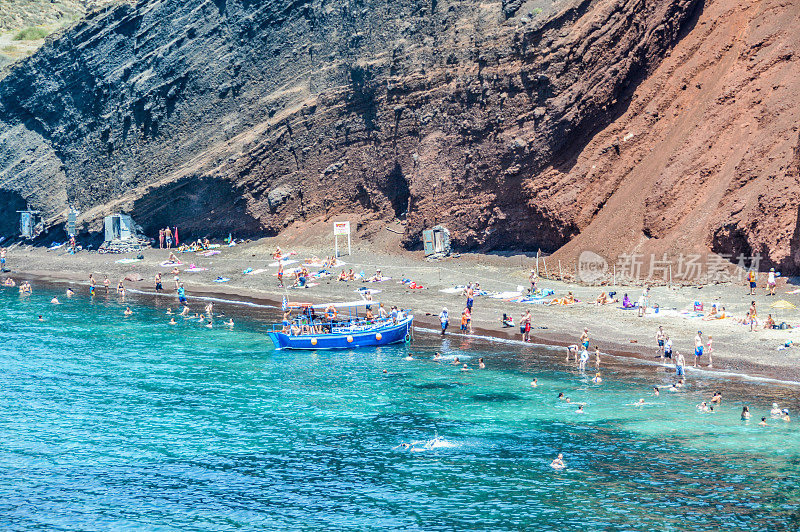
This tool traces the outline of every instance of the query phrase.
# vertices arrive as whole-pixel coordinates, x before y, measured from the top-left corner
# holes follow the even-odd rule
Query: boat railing
[[[276,333],[281,332],[292,335],[319,334],[320,328],[323,333],[336,334],[341,334],[351,332],[359,332],[382,328],[393,325],[394,321],[390,317],[367,320],[364,318],[350,319],[342,321],[329,321],[323,317],[311,318],[307,316],[300,316],[293,319],[288,328],[288,332],[285,323],[276,323],[272,324],[272,332]],[[411,314],[410,310],[403,310],[403,319],[406,319]],[[295,334],[298,328],[302,331],[303,329],[310,328],[311,332],[302,332]]]

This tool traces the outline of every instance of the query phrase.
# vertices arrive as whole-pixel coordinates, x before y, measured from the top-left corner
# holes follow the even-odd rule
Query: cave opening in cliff
[[[408,181],[399,163],[395,163],[393,168],[387,177],[386,185],[383,190],[383,192],[391,204],[393,210],[396,217],[400,218],[406,215],[410,197],[410,190]]]
[[[27,209],[27,202],[18,192],[2,189],[0,189],[0,213],[4,213],[0,220],[0,235],[9,238],[19,233],[19,216],[16,211],[21,211]]]

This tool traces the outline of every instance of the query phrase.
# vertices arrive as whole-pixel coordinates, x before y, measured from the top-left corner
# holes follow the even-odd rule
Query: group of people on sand
[[[177,226],[175,229],[175,234],[170,227],[166,227],[159,230],[159,245],[160,249],[171,249],[174,243],[176,245],[178,244],[176,235],[177,231]]]
[[[668,334],[664,331],[663,326],[659,326],[655,334],[657,358],[664,360],[668,359],[675,364],[676,370],[676,374],[679,378],[684,376],[685,358],[681,353],[673,350],[674,348],[672,340]],[[703,356],[708,356],[708,361],[707,367],[713,367],[713,339],[710,334],[705,342],[702,331],[698,330],[694,340],[694,356],[693,367],[697,367],[698,363]]]

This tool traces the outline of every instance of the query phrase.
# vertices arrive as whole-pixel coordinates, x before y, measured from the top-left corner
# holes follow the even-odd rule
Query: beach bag
[[[520,333],[523,334],[525,333],[525,327],[524,323],[520,325]]]

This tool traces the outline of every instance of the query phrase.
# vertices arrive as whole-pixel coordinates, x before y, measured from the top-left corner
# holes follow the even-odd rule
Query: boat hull
[[[279,332],[269,332],[268,335],[277,349],[316,350],[349,349],[363,347],[370,347],[386,345],[405,341],[410,333],[413,321],[413,315],[394,325],[363,331],[345,331],[326,334],[321,334],[294,336]]]

